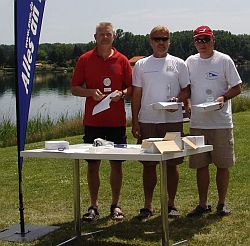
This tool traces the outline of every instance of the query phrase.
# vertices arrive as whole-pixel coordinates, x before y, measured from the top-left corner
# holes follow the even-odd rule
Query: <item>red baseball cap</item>
[[[194,30],[193,36],[194,38],[200,36],[214,36],[213,32],[211,28],[207,26],[200,26]]]

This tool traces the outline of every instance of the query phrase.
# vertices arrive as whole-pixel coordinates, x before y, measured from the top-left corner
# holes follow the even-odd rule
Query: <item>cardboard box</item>
[[[162,110],[171,109],[178,110],[180,106],[181,108],[182,104],[183,103],[173,102],[159,102],[151,104],[154,110]]]
[[[151,138],[143,140],[141,148],[142,147],[146,153],[160,153],[176,151],[180,151],[184,148],[182,146],[181,133],[179,132],[167,132],[164,138]]]
[[[198,105],[193,105],[198,112],[205,112],[212,111],[220,109],[220,103],[218,102],[204,102],[206,103],[196,104]]]

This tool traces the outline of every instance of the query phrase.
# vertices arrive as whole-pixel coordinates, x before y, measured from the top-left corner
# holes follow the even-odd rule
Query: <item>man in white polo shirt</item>
[[[168,28],[164,26],[156,26],[151,31],[149,37],[149,41],[153,51],[152,55],[137,61],[133,69],[132,84],[133,84],[132,103],[132,132],[134,137],[138,139],[138,143],[141,143],[142,139],[150,138],[154,137],[163,138],[166,132],[183,132],[183,117],[181,104],[178,110],[154,110],[150,104],[158,102],[165,102],[173,99],[178,102],[182,102],[188,98],[190,93],[188,72],[185,62],[180,58],[170,55],[168,51],[170,44],[170,32]],[[143,162],[143,174],[144,206],[140,211],[138,218],[144,219],[153,215],[153,207],[152,202],[153,194],[157,181],[156,166],[157,162],[148,162]],[[169,198],[168,203],[168,217],[177,217],[180,215],[176,208],[174,203],[179,179],[179,174],[177,166],[183,162],[183,158],[179,158],[167,161],[167,185]]]

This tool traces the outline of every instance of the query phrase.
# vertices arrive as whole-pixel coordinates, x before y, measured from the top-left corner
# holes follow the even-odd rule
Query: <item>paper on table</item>
[[[82,149],[68,149],[62,150],[54,149],[55,150],[50,149],[52,150],[46,149],[45,148],[40,150],[43,152],[47,152],[60,153],[84,153],[88,152],[90,148],[86,149],[88,148]]]
[[[118,93],[117,92],[113,92],[109,94],[106,97],[96,105],[93,110],[92,115],[94,115],[110,108],[110,103],[112,99],[112,97],[114,97],[118,95]]]

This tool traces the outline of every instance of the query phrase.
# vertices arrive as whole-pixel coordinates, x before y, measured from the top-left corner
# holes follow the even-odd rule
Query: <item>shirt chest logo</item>
[[[205,75],[205,78],[209,80],[215,80],[219,77],[219,73],[218,72],[210,71],[211,72],[207,72]]]
[[[166,65],[166,70],[167,72],[170,71],[172,72],[175,71],[175,67],[170,65],[168,65],[167,67]]]

